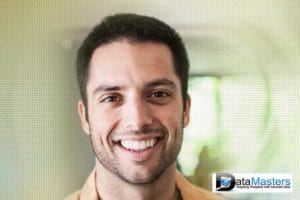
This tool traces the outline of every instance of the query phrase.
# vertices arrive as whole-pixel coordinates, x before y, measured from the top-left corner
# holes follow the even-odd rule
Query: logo
[[[263,193],[280,192],[293,192],[293,174],[289,173],[212,173],[212,191],[218,193],[226,192],[233,193],[258,193],[265,192]]]
[[[217,173],[216,176],[216,191],[229,191],[234,188],[235,184],[235,178],[232,174],[226,173]]]

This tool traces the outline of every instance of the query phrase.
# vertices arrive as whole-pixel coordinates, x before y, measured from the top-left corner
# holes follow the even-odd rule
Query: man
[[[69,196],[68,199],[98,199],[111,200],[120,199],[124,200],[155,199],[169,200],[178,199],[221,199],[211,193],[190,184],[176,169],[176,159],[181,148],[183,136],[183,128],[189,124],[190,98],[187,93],[188,70],[189,66],[185,48],[178,34],[166,24],[154,18],[132,14],[118,14],[106,18],[89,34],[78,51],[77,64],[77,75],[82,99],[77,103],[83,129],[90,137],[96,159],[95,167],[82,189]]]

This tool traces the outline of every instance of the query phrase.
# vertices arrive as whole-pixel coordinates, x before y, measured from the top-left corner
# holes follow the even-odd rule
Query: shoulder
[[[202,188],[196,186],[187,181],[177,170],[176,175],[176,184],[184,200],[185,199],[194,199],[213,200],[223,200],[224,198],[213,193]]]
[[[72,200],[89,199],[99,199],[99,197],[96,188],[96,173],[95,169],[93,169],[86,181],[82,188],[79,190],[73,193],[69,196],[64,199],[66,200]]]
[[[81,190],[79,190],[75,192],[68,196],[69,197],[64,198],[64,200],[80,200],[80,198]]]

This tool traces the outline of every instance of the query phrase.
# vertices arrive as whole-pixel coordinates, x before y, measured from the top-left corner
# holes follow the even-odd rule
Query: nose
[[[133,97],[125,103],[123,113],[123,120],[126,127],[127,128],[132,131],[142,131],[145,126],[153,124],[152,123],[152,118],[151,113],[148,107],[146,102],[140,97]]]

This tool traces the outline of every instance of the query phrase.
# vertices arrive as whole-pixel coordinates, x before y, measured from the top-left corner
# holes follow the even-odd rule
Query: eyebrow
[[[149,88],[163,85],[171,87],[173,89],[177,88],[176,87],[175,83],[173,81],[163,78],[162,79],[158,79],[150,81],[145,84],[145,88]]]
[[[99,92],[112,91],[116,91],[125,89],[125,87],[123,86],[115,86],[103,85],[99,85],[98,87],[94,89],[93,94],[94,95]]]
[[[158,79],[152,80],[146,83],[144,87],[145,88],[152,88],[154,87],[163,85],[171,87],[173,89],[177,88],[176,87],[175,83],[173,81],[163,78],[162,79]],[[93,94],[94,95],[99,92],[116,91],[123,90],[127,88],[128,87],[123,86],[119,86],[103,85],[99,85],[98,87],[94,89]]]

